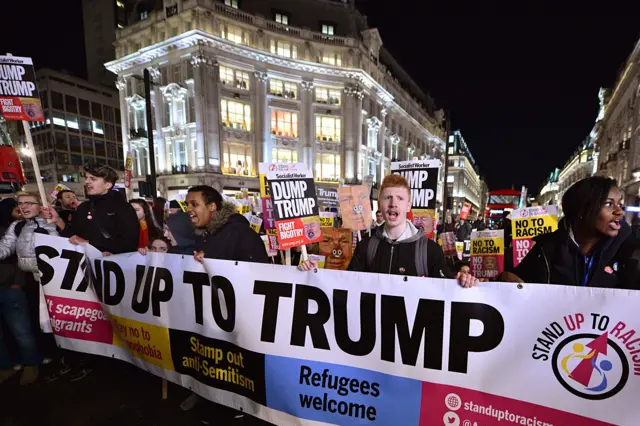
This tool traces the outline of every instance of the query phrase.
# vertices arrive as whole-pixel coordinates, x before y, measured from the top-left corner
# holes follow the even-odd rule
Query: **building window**
[[[340,53],[330,52],[324,52],[321,57],[321,63],[330,65],[335,66],[342,66],[341,54]]]
[[[281,13],[275,13],[275,18],[274,20],[278,23],[285,25],[289,25],[289,19],[288,15]]]
[[[239,44],[247,45],[249,44],[250,36],[248,32],[238,27],[228,25],[224,25],[222,31],[222,37],[229,41]]]
[[[223,171],[225,174],[229,174],[245,176],[252,176],[252,147],[248,145],[232,143],[224,141],[224,150]]]
[[[296,150],[281,149],[277,148],[272,148],[272,157],[271,161],[277,163],[298,163],[298,151]]]
[[[376,164],[375,160],[371,159],[369,161],[368,175],[369,175],[373,177],[373,181],[374,183],[377,182],[376,175]]]
[[[465,168],[465,162],[464,158],[463,158],[459,160],[459,167],[461,168]]]
[[[297,57],[297,46],[289,43],[272,39],[270,43],[270,49],[271,53],[281,56],[296,59]]]
[[[463,183],[466,187],[468,184],[468,180],[465,176],[463,179]]]
[[[176,172],[184,172],[184,167],[188,166],[186,141],[183,139],[179,139],[177,140],[173,140],[172,147],[173,149],[172,164]]]
[[[334,35],[335,33],[335,29],[334,25],[327,24],[323,24],[321,27],[321,30],[323,34],[330,35]]]
[[[221,103],[221,117],[224,126],[247,131],[251,131],[251,105],[233,101],[228,101],[222,98]]]
[[[332,154],[318,153],[316,156],[316,180],[321,181],[337,181],[340,177],[340,155]]]
[[[238,6],[238,0],[225,0],[224,2],[226,6],[228,6],[236,9],[240,8]]]
[[[293,99],[297,99],[297,84],[274,79],[269,79],[269,88],[270,94],[287,98]]]
[[[220,77],[220,81],[224,84],[232,85],[237,88],[248,90],[250,87],[250,78],[249,73],[222,66],[219,67]]]
[[[149,15],[148,16],[148,11],[144,11],[140,13],[140,19],[141,21],[144,20],[148,19]]]
[[[330,89],[321,87],[317,87],[315,91],[316,97],[316,102],[319,103],[339,106],[341,102],[341,91],[336,89]]]
[[[455,181],[455,176],[453,175],[448,175],[447,178],[447,183],[454,183]]]
[[[271,133],[275,135],[289,137],[298,137],[298,115],[295,113],[284,111],[280,111],[272,110],[271,115]]]
[[[318,140],[336,142],[340,142],[341,136],[341,119],[332,117],[324,116],[316,116],[316,139]]]
[[[448,153],[449,155],[453,155],[454,153],[454,148],[450,146],[448,149]]]

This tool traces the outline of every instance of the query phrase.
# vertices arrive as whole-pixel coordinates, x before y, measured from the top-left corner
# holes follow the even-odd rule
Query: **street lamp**
[[[31,151],[26,147],[22,147],[21,150],[22,155],[30,157],[31,155]]]

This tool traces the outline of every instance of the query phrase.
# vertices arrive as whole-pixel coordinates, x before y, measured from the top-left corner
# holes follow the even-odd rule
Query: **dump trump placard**
[[[36,83],[36,79],[32,59],[32,58],[8,56],[0,56],[0,111],[3,117],[7,120],[44,121],[43,111]]]
[[[409,184],[411,193],[412,209],[436,209],[436,198],[438,174],[441,164],[439,160],[415,160],[411,161],[395,162],[391,163],[391,173],[403,176]]]
[[[270,189],[275,217],[280,249],[286,249],[321,241],[322,237],[314,182],[312,172],[302,163],[292,163],[290,164],[270,164],[267,173],[268,185]]]

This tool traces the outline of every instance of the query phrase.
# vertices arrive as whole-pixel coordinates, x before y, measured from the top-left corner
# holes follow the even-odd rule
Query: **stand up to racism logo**
[[[550,362],[550,366],[559,384],[573,395],[590,400],[603,400],[613,397],[623,389],[632,376],[640,376],[640,334],[632,327],[621,321],[611,321],[609,316],[598,313],[574,313],[552,322],[542,330],[533,347],[532,357],[543,362]]]

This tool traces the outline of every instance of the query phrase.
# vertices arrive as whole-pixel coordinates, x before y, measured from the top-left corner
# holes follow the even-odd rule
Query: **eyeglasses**
[[[39,205],[39,203],[37,202],[33,202],[27,201],[29,202],[19,202],[16,204],[20,207],[30,207],[35,205]]]

